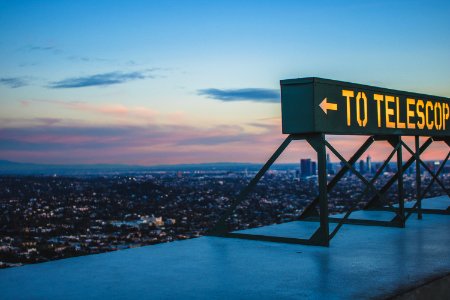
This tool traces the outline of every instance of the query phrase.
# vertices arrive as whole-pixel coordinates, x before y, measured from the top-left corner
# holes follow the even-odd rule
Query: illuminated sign
[[[337,81],[318,78],[301,78],[281,81],[282,124],[284,133],[289,134],[312,133],[345,134],[356,134],[371,135],[380,134],[446,136],[448,135],[450,112],[450,99],[443,97],[434,96]]]

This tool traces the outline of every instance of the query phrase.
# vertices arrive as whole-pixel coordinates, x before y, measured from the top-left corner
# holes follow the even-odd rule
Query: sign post
[[[421,202],[436,181],[450,197],[450,192],[438,177],[450,157],[450,151],[435,174],[421,159],[420,155],[435,141],[445,142],[450,148],[449,128],[450,124],[450,99],[441,97],[312,77],[296,79],[281,80],[282,131],[289,136],[234,201],[210,232],[210,235],[246,239],[288,243],[328,246],[330,241],[344,224],[403,227],[412,213],[417,212],[418,218],[422,220],[422,213],[450,214],[450,206],[445,210],[423,209]],[[227,219],[249,194],[270,167],[293,140],[305,140],[317,152],[319,194],[303,211],[298,220],[319,221],[319,227],[311,237],[306,239],[248,234],[228,231]],[[366,186],[365,190],[342,218],[328,217],[328,194],[349,171],[358,177]],[[370,181],[354,168],[355,164],[375,141],[387,141],[393,149],[382,165],[376,172]],[[326,140],[326,135],[359,135],[370,136],[348,161]],[[365,205],[366,210],[383,210],[395,212],[395,217],[389,221],[348,218],[368,191],[372,191],[375,195]],[[412,208],[404,208],[403,173],[416,161],[416,202]],[[326,171],[326,152],[327,148],[341,161],[342,167],[328,183]],[[379,190],[374,186],[375,182],[395,155],[397,160],[397,171]],[[386,202],[387,191],[394,183],[398,183],[397,208]],[[421,187],[420,166],[433,176],[431,181],[423,190]],[[415,152],[402,140],[402,136],[415,136]],[[404,164],[402,154],[403,149],[410,153],[411,157]],[[329,230],[329,221],[339,223],[330,234]],[[428,136],[427,141],[420,145],[419,136]]]
[[[423,136],[448,136],[450,121],[450,98],[440,97],[394,90],[338,81],[316,78],[281,80],[281,97],[283,133],[292,134],[312,133],[316,132],[330,134],[384,135]]]

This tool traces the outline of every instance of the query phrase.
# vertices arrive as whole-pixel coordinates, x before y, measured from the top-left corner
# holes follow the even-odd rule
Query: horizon
[[[246,162],[242,161],[238,162],[230,162],[222,161],[212,162],[196,163],[162,164],[147,165],[131,164],[116,164],[112,163],[86,164],[81,163],[79,164],[58,164],[46,163],[24,162],[20,162],[0,159],[0,173],[6,170],[1,168],[8,167],[9,164],[16,165],[23,165],[43,168],[47,167],[52,168],[63,167],[99,167],[97,168],[106,167],[138,168],[160,168],[162,169],[167,168],[171,169],[175,167],[182,167],[186,168],[190,167],[197,168],[206,167],[204,168],[213,167],[227,166],[230,167],[238,167],[240,166],[245,167],[249,166],[258,167],[264,165],[264,162]],[[296,162],[274,162],[271,167],[278,166],[297,165],[300,169],[300,160],[304,159],[308,159],[312,162],[318,162],[311,157],[305,157]],[[429,163],[442,163],[444,159],[430,160],[425,159],[424,162]],[[358,160],[354,165],[358,165],[362,161],[366,164],[366,158]],[[380,164],[384,161],[373,160],[371,164]],[[333,165],[339,165],[340,161],[329,161]],[[388,165],[396,165],[396,160],[391,160]],[[450,164],[447,160],[446,165]],[[26,171],[26,169],[20,171]]]
[[[449,97],[450,60],[448,54],[450,47],[450,3],[439,1],[423,3],[416,1],[370,1],[362,3],[355,1],[316,3],[297,1],[262,2],[258,1],[228,1],[211,3],[203,1],[137,1],[125,2],[103,1],[0,1],[0,33],[3,38],[0,47],[0,93],[3,108],[0,112],[0,159],[39,164],[119,164],[147,166],[227,162],[264,163],[286,136],[281,133],[280,80],[313,76]],[[365,140],[363,136],[330,136],[330,142],[347,157]],[[294,143],[277,163],[294,163],[303,157],[315,157],[314,151],[303,143]],[[391,147],[380,142],[367,152],[374,160],[383,161]],[[439,160],[448,146],[434,143],[422,157],[426,160]]]

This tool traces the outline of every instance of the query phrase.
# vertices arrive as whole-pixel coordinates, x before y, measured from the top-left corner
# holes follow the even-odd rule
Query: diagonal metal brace
[[[356,163],[372,144],[375,140],[373,135],[366,140],[360,148],[356,151],[354,155],[350,158],[349,163],[352,164]],[[300,220],[302,220],[312,216],[317,217],[318,215],[316,208],[319,202],[319,197],[316,197],[311,203],[310,202],[299,217]],[[327,193],[331,192],[332,190],[343,176],[346,174],[349,169],[347,165],[344,165],[338,172],[331,180],[327,185]]]
[[[349,218],[352,212],[356,209],[357,205],[361,202],[363,198],[369,190],[369,186],[366,186],[365,189],[360,195],[353,205],[346,213],[342,218],[332,218],[330,219],[334,219],[339,222],[333,231],[330,235],[330,240],[334,237],[343,225],[345,223],[352,223],[347,220],[353,220]],[[387,158],[384,162],[382,166],[378,169],[376,173],[371,180],[371,184],[374,184],[385,168],[391,160],[400,145],[401,144],[397,144],[396,146],[391,152]],[[377,222],[369,224],[370,225],[379,225],[383,226],[384,223],[375,223]]]
[[[392,185],[398,180],[400,170],[397,170],[397,171],[380,190],[380,193],[383,195],[387,192]],[[365,205],[364,209],[370,209],[377,208],[379,205],[380,199],[377,194]],[[415,160],[415,156],[411,156],[408,160],[403,166],[401,169],[401,173],[405,172],[411,165]],[[422,154],[429,146],[433,141],[433,139],[432,138],[428,138],[426,142],[419,148],[419,154]]]
[[[239,204],[241,204],[250,193],[271,166],[286,148],[290,143],[294,137],[293,135],[289,135],[260,170],[250,182],[240,193],[231,204],[228,209],[224,212],[222,216],[213,228],[211,229],[210,234],[219,234],[228,232],[226,221],[228,218],[234,211]]]
[[[416,211],[421,200],[424,199],[425,195],[426,195],[433,184],[435,180],[443,170],[445,165],[447,162],[450,156],[450,152],[448,152],[448,153],[442,164],[437,171],[435,175],[437,176],[435,177],[433,177],[429,184],[427,186],[422,193],[418,199],[416,199],[416,203],[414,204],[412,208],[410,208],[408,213],[405,218],[408,219],[412,213]],[[427,212],[426,208],[423,212]],[[436,212],[436,210],[433,210],[433,212]]]

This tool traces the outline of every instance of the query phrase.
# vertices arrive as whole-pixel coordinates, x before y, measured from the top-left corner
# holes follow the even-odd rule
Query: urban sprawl
[[[0,267],[9,267],[75,256],[98,253],[197,237],[203,235],[211,228],[237,195],[257,172],[244,169],[231,171],[218,169],[212,170],[157,171],[122,174],[71,176],[44,176],[6,175],[0,176]],[[238,207],[229,220],[230,229],[243,229],[296,220],[303,210],[317,195],[316,163],[308,159],[302,159],[299,166],[269,171],[242,205]],[[366,187],[357,176],[349,172],[329,195],[329,214],[345,212],[352,207],[361,208],[374,194],[369,190],[361,203],[355,203],[362,192],[367,191]],[[404,175],[405,201],[415,200],[415,170],[413,164]],[[368,158],[357,163],[354,167],[368,178],[374,175],[382,163],[374,163]],[[374,185],[379,188],[384,185],[396,171],[395,164],[389,164]],[[426,197],[432,197],[445,193],[438,184],[434,184]],[[395,185],[387,192],[390,203],[396,203],[397,190]],[[327,162],[329,180],[341,166]],[[450,169],[445,167],[440,177],[446,186],[450,178]],[[422,183],[425,187],[433,178],[422,169]],[[441,162],[427,162],[430,168],[436,172]]]

